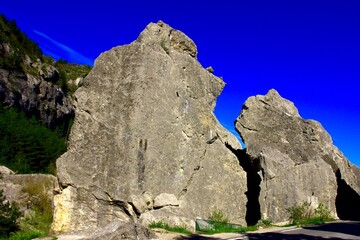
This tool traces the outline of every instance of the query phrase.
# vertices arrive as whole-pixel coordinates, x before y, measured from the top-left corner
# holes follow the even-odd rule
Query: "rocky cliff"
[[[64,232],[91,229],[104,226],[114,220],[139,221],[146,225],[152,221],[165,221],[170,224],[184,225],[191,229],[195,226],[194,221],[196,217],[208,218],[212,211],[219,210],[226,214],[231,222],[245,223],[245,207],[246,175],[239,163],[237,158],[227,146],[231,145],[233,149],[239,150],[240,146],[236,138],[219,124],[213,112],[217,98],[224,86],[224,82],[200,65],[196,58],[197,50],[196,45],[185,35],[162,22],[149,24],[136,41],[124,46],[114,48],[100,55],[96,60],[94,68],[84,81],[84,86],[75,92],[75,120],[70,136],[68,151],[57,160],[58,178],[63,191],[55,197],[55,209],[53,231]]]
[[[59,85],[55,85],[52,81],[60,76],[57,69],[51,65],[42,62],[39,60],[33,63],[28,57],[28,67],[36,74],[31,74],[21,70],[13,70],[6,68],[0,68],[0,102],[6,107],[18,107],[28,114],[34,115],[43,123],[50,127],[54,127],[69,121],[74,115],[74,111],[70,96],[65,94]],[[1,47],[0,49],[0,56],[1,54]]]
[[[14,21],[9,21],[5,16],[0,14],[0,100],[1,106],[8,107],[17,107],[29,115],[34,116],[48,127],[53,128],[60,126],[67,128],[70,119],[74,117],[74,111],[70,92],[76,89],[79,81],[90,71],[90,67],[81,65],[69,64],[63,61],[55,62],[52,58],[44,56],[36,43],[31,40],[23,33],[19,29]]]
[[[315,207],[321,202],[336,215],[342,219],[359,219],[360,213],[360,189],[350,163],[333,144],[330,136],[318,122],[311,120],[305,120],[301,118],[293,103],[283,98],[275,90],[271,90],[264,96],[259,95],[249,98],[244,104],[240,115],[236,121],[236,129],[240,134],[246,146],[246,150],[242,154],[240,158],[242,165],[246,165],[247,174],[253,179],[248,185],[249,191],[249,203],[254,207],[253,211],[258,215],[250,221],[256,222],[261,216],[274,222],[287,220],[287,208],[303,202],[309,202]]]

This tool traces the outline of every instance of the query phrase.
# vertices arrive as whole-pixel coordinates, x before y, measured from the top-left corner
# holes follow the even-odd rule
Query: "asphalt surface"
[[[242,234],[224,234],[208,236],[203,235],[199,235],[183,236],[174,239],[181,240],[185,239],[194,240],[213,240],[217,239],[240,240],[240,239],[247,240],[331,240],[356,240],[356,239],[360,240],[360,221],[339,221],[320,225],[311,226],[300,228],[278,228],[278,227],[267,229],[260,230],[252,233]]]

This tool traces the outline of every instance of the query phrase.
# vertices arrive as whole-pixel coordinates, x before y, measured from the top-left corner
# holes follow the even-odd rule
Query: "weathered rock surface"
[[[352,169],[357,178],[357,182],[358,182],[357,184],[360,188],[360,167],[356,166],[357,165],[352,165]]]
[[[322,203],[332,211],[334,215],[344,219],[359,219],[360,214],[359,207],[360,200],[359,196],[360,192],[356,177],[351,168],[351,164],[333,144],[330,136],[318,122],[311,120],[305,120],[301,118],[293,103],[282,98],[275,90],[271,90],[264,96],[255,96],[248,99],[243,106],[242,112],[236,121],[236,129],[240,134],[246,146],[246,153],[238,151],[242,165],[247,172],[249,190],[247,194],[249,199],[248,206],[252,208],[253,216],[247,216],[247,220],[255,222],[261,217],[276,222],[288,220],[287,208],[306,201],[311,203],[315,208],[318,203]]]
[[[56,239],[61,240],[105,240],[103,239],[110,240],[115,240],[122,239],[131,240],[135,239],[142,240],[158,239],[155,233],[142,225],[131,222],[126,222],[117,220],[108,224],[104,227],[97,229],[93,229],[90,231],[83,231],[71,233],[61,234],[56,236]],[[51,240],[51,238],[45,238],[44,240]]]
[[[2,189],[6,198],[9,202],[17,202],[18,205],[21,212],[23,212],[25,216],[30,212],[34,204],[39,200],[44,201],[48,201],[47,203],[43,202],[42,204],[44,205],[48,204],[52,207],[52,200],[54,196],[54,192],[59,190],[57,178],[51,175],[39,174],[15,174],[10,170],[6,167],[0,166],[1,173],[0,184],[0,189]]]
[[[246,177],[236,157],[224,143],[229,143],[233,149],[241,149],[237,139],[219,124],[213,113],[216,99],[224,86],[224,82],[202,67],[196,58],[197,52],[196,45],[187,36],[163,23],[149,24],[136,41],[128,45],[114,48],[104,53],[96,60],[94,68],[86,78],[82,87],[75,92],[76,118],[71,131],[68,151],[57,160],[58,179],[63,190],[61,194],[55,196],[55,214],[52,228],[56,232],[65,232],[91,229],[104,226],[115,220],[147,222],[143,219],[151,219],[155,221],[172,219],[173,221],[193,223],[196,217],[207,218],[213,210],[220,209],[226,214],[231,222],[244,223],[246,198],[244,194],[246,190]],[[162,194],[170,194],[167,204],[156,205],[156,197]]]
[[[60,86],[53,84],[59,76],[59,74],[56,68],[52,66],[39,61],[34,63],[29,62],[28,68],[37,73],[39,75],[34,75],[20,71],[16,71],[0,68],[0,102],[6,107],[17,106],[27,113],[36,115],[35,116],[43,123],[50,127],[54,127],[69,120],[75,114],[70,96],[67,96],[62,90]]]

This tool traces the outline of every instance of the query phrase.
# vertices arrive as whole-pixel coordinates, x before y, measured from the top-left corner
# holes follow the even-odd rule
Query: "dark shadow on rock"
[[[226,147],[233,152],[236,156],[238,160],[240,165],[247,174],[247,190],[246,195],[248,200],[246,206],[247,210],[245,219],[248,226],[256,225],[261,218],[260,205],[259,201],[261,177],[258,173],[260,170],[259,159],[251,159],[246,153],[246,149],[243,150],[239,149],[235,149],[230,145],[226,143]]]
[[[342,233],[356,236],[360,236],[360,222],[335,222],[333,223],[329,223],[322,225],[314,226],[304,227],[304,229],[309,229],[323,231],[331,232]]]
[[[271,232],[270,233],[254,234],[248,234],[247,236],[249,240],[345,240],[342,238],[325,238],[317,236],[311,236],[303,234],[288,234]]]
[[[339,168],[336,172],[337,184],[338,186],[336,200],[335,205],[336,203],[336,208],[338,217],[343,220],[354,220],[359,221],[360,219],[360,197],[358,193],[354,190],[341,178],[341,173]]]

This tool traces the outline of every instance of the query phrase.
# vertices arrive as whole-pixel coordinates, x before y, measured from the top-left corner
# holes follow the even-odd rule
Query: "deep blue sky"
[[[199,52],[199,60],[204,67],[211,66],[215,69],[214,75],[222,76],[227,84],[217,103],[216,114],[219,120],[230,129],[234,121],[239,114],[243,103],[251,95],[264,94],[271,88],[275,88],[284,97],[294,102],[303,118],[319,120],[333,138],[334,142],[350,161],[360,166],[360,98],[360,1],[303,0],[265,1],[250,0],[246,1],[198,1],[194,0],[170,1],[138,1],[104,0],[100,1],[70,0],[57,1],[43,0],[0,0],[0,12],[11,19],[15,19],[21,29],[31,38],[38,42],[44,53],[81,63],[91,63],[102,52],[115,46],[127,44],[134,40],[149,22],[161,20],[182,31],[196,42]]]

